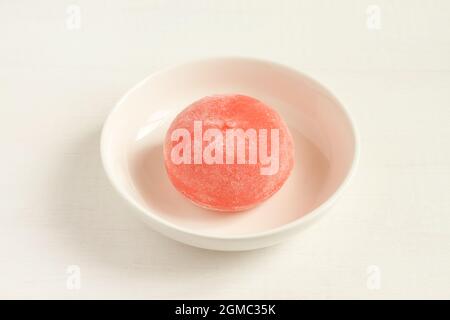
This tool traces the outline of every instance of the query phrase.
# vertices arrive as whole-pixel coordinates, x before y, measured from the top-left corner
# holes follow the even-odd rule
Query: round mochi
[[[216,95],[203,98],[193,103],[177,115],[167,132],[164,145],[164,155],[166,171],[170,180],[176,189],[197,205],[209,209],[232,212],[249,209],[259,204],[270,197],[280,189],[292,171],[294,162],[294,145],[292,137],[286,124],[277,112],[259,100],[243,95]],[[243,138],[239,141],[238,134]]]

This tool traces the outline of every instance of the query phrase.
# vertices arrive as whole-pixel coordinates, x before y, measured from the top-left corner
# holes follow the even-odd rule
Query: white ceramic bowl
[[[217,250],[248,250],[272,245],[299,231],[327,210],[340,195],[355,169],[358,152],[358,142],[354,126],[346,110],[329,91],[312,79],[297,71],[277,63],[247,58],[213,58],[183,64],[151,75],[131,89],[118,103],[107,118],[101,137],[101,155],[106,174],[119,193],[130,206],[130,211],[136,212],[153,228],[171,238],[198,247]],[[296,150],[295,168],[282,189],[271,198],[254,209],[239,213],[219,213],[197,207],[175,190],[165,173],[162,145],[166,130],[177,113],[194,101],[204,96],[225,93],[238,93],[255,97],[276,109],[286,121],[294,137]]]

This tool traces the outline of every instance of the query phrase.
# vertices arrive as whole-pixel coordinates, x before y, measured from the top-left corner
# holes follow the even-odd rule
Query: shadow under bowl
[[[176,240],[202,248],[221,250],[247,250],[268,246],[279,242],[308,225],[329,208],[341,193],[355,169],[358,152],[358,142],[354,127],[349,115],[345,109],[330,92],[317,82],[293,69],[271,62],[247,58],[213,58],[188,63],[151,75],[133,88],[122,98],[107,119],[102,132],[101,151],[104,168],[111,182],[133,211],[137,212],[154,229]],[[165,170],[162,145],[166,131],[174,117],[186,106],[205,95],[238,93],[254,97],[277,110],[289,126],[295,142],[295,163],[293,171],[281,190],[269,199],[253,209],[237,213],[221,213],[200,208],[181,195],[171,184]]]

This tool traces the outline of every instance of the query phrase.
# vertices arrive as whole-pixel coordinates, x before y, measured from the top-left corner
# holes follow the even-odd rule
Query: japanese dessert
[[[177,115],[167,132],[164,145],[164,157],[167,174],[174,187],[186,197],[199,206],[219,211],[234,212],[252,208],[270,197],[281,188],[291,173],[294,163],[294,145],[292,137],[286,124],[276,111],[262,102],[251,97],[237,94],[230,95],[217,95],[205,97],[193,103]]]

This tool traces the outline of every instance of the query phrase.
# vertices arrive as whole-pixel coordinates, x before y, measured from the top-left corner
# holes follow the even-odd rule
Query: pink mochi
[[[249,96],[237,95],[217,95],[205,97],[193,103],[177,115],[167,132],[164,145],[164,155],[166,171],[170,180],[176,189],[186,197],[196,204],[204,208],[228,212],[235,212],[249,209],[259,204],[270,197],[281,188],[291,173],[294,163],[294,145],[291,133],[283,120],[277,112],[262,102]],[[242,129],[245,133],[249,129],[253,129],[257,134],[256,154],[254,144],[251,149],[249,139],[245,141],[245,163],[239,162],[237,158],[239,153],[237,149],[238,139],[234,140],[234,158],[227,154],[227,129]],[[272,165],[278,162],[278,167],[269,174],[261,174],[269,166],[265,157],[260,154],[262,146],[261,141],[261,129],[266,129],[267,152],[269,156],[276,147],[272,149],[272,137],[278,145],[278,161],[272,160]],[[223,163],[206,161],[205,153],[211,141],[222,141],[223,145],[211,153],[221,159],[219,150],[223,153]],[[210,132],[223,133],[223,140],[219,137],[207,139],[198,135],[199,121],[201,121],[202,134],[213,128],[218,129]],[[174,131],[181,128],[190,135],[191,141],[178,136]],[[191,162],[180,163],[174,160],[175,155]],[[250,154],[257,155],[256,163],[250,160]],[[278,131],[278,140],[270,135],[274,131]],[[194,122],[197,122],[197,131],[194,130]]]

